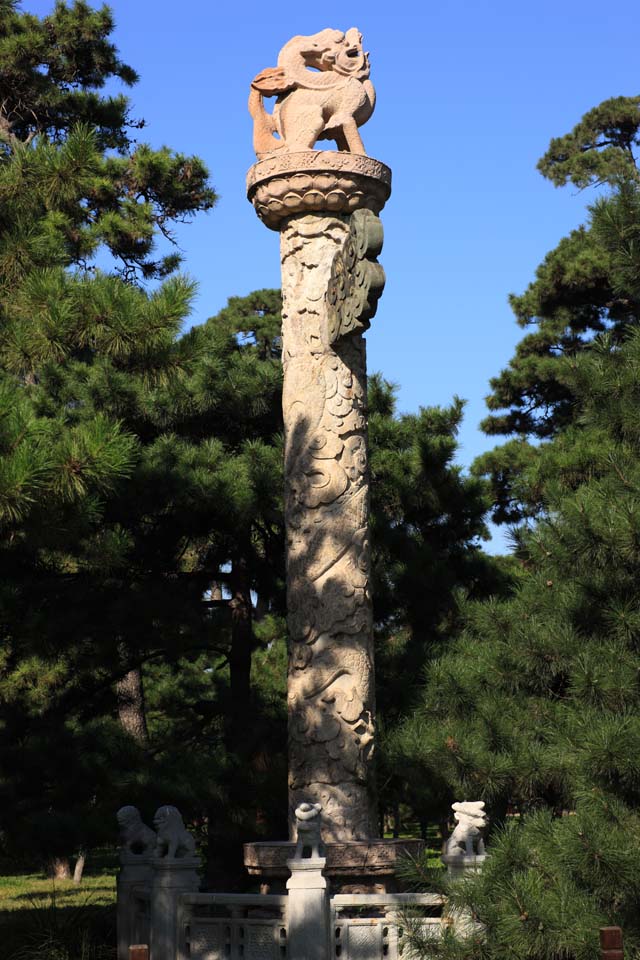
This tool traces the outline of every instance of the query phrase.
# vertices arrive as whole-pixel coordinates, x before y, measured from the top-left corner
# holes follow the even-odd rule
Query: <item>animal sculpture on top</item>
[[[322,808],[321,804],[304,802],[299,804],[295,811],[297,834],[297,842],[295,854],[295,859],[305,859],[321,857],[325,856],[321,835],[321,819],[320,815]]]
[[[364,155],[366,151],[358,130],[370,117],[375,105],[375,91],[370,79],[369,54],[363,51],[361,33],[354,27],[345,32],[328,28],[311,36],[295,36],[280,51],[277,67],[267,68],[257,75],[251,85],[249,109],[254,121],[254,148],[259,160],[277,153],[313,150],[317,141],[323,139],[335,140],[338,150]],[[264,98],[276,96],[277,100],[272,115],[265,110]]]
[[[447,843],[446,854],[457,856],[463,855],[468,856],[482,856],[485,852],[485,848],[482,833],[487,823],[487,815],[484,809],[486,804],[482,801],[473,802],[466,801],[453,803],[452,807],[457,824]]]
[[[123,806],[117,812],[116,816],[119,827],[120,854],[121,858],[152,856],[157,840],[155,832],[145,825],[141,818],[139,810],[134,806]]]
[[[157,840],[155,852],[155,857],[165,857],[172,859],[187,857],[194,857],[196,853],[195,840],[185,827],[181,814],[175,806],[166,805],[160,807],[156,812],[153,823],[157,830]]]

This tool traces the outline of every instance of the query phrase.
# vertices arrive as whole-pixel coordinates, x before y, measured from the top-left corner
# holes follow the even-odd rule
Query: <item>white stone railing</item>
[[[178,905],[177,960],[284,960],[287,954],[286,896],[269,895],[215,894],[194,894],[181,894]]]
[[[181,894],[178,907],[178,946],[176,960],[283,960],[288,956],[287,941],[287,896],[226,894]],[[333,896],[330,901],[330,931],[329,956],[342,960],[398,960],[407,953],[408,933],[406,915],[410,916],[411,926],[419,925],[426,934],[438,938],[447,922],[443,916],[444,898],[435,894],[350,894]]]
[[[419,926],[423,934],[439,938],[447,921],[444,915],[445,899],[437,894],[341,894],[331,897],[331,929],[333,934],[332,955],[337,960],[359,960],[365,956],[368,960],[396,960],[407,955],[408,932],[407,921],[414,927]]]
[[[439,939],[448,925],[464,936],[476,929],[475,921],[463,911],[449,910],[444,897],[435,893],[369,894],[331,894],[325,872],[326,863],[319,840],[299,843],[293,858],[286,862],[290,873],[286,895],[214,893],[199,893],[199,859],[191,855],[176,855],[175,849],[191,853],[191,847],[179,832],[167,838],[164,856],[162,845],[136,854],[135,839],[121,849],[121,869],[118,879],[118,960],[129,960],[129,948],[135,944],[149,944],[151,960],[409,960],[412,934]],[[451,840],[443,859],[452,880],[481,869],[485,856],[460,816],[458,833]]]

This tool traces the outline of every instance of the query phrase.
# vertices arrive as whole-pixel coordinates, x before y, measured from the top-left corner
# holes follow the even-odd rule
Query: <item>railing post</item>
[[[326,862],[320,834],[320,805],[303,803],[295,810],[298,838],[294,858],[286,862],[291,874],[287,884],[287,960],[327,960],[330,956],[330,901],[327,881],[323,873]]]
[[[153,875],[151,891],[151,911],[150,960],[176,960],[178,949],[178,911],[180,896],[184,893],[198,892],[200,880],[197,872],[200,866],[200,859],[196,857],[187,858],[152,858]]]
[[[600,952],[601,960],[623,960],[624,953],[623,948],[622,928],[615,926],[606,927],[600,928]]]
[[[129,947],[134,944],[139,935],[137,928],[137,906],[134,892],[136,888],[145,888],[149,891],[151,884],[151,858],[145,857],[121,854],[121,865],[117,881],[117,960],[130,960]]]
[[[155,854],[151,861],[152,871],[150,924],[150,960],[176,960],[178,953],[179,932],[178,927],[179,901],[182,894],[199,891],[200,882],[198,871],[201,861],[196,855],[195,840],[185,828],[180,812],[174,806],[166,805],[157,810],[154,819],[157,835]]]
[[[485,805],[483,801],[471,802],[465,801],[452,804],[457,824],[446,846],[446,852],[441,858],[446,867],[450,879],[456,881],[480,870],[486,858],[484,843],[482,835],[488,819],[484,810]],[[449,910],[448,916],[458,934],[463,936],[472,934],[478,926],[467,910]]]
[[[289,860],[288,865],[292,875],[287,882],[287,952],[289,960],[329,960],[329,898],[326,879],[323,874],[326,858],[312,858],[301,860]]]
[[[134,942],[142,937],[137,928],[137,906],[134,894],[136,888],[150,889],[151,881],[151,857],[154,851],[156,842],[156,834],[143,823],[139,810],[134,806],[127,805],[120,808],[116,814],[119,830],[119,846],[120,868],[117,880],[117,960],[130,960],[130,946],[141,946]]]

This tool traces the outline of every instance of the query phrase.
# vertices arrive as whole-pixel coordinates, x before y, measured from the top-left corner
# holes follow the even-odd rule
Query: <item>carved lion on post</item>
[[[156,841],[156,833],[143,823],[139,810],[134,806],[124,806],[118,810],[116,816],[119,827],[119,837],[121,858],[128,856],[149,856],[153,854]]]
[[[157,810],[153,821],[157,831],[157,841],[155,851],[155,856],[171,859],[195,856],[196,848],[194,839],[185,827],[181,814],[176,807],[169,805],[161,807]]]
[[[447,843],[446,850],[447,855],[483,856],[485,852],[485,848],[482,834],[487,824],[487,816],[485,812],[485,803],[481,801],[473,802],[465,801],[452,804],[455,818],[458,822]]]
[[[375,91],[369,79],[369,57],[362,47],[362,36],[355,27],[345,32],[327,29],[311,36],[296,36],[285,45],[279,54],[277,67],[264,69],[252,82],[248,108],[254,120],[254,149],[259,159],[278,151],[290,152],[312,150],[319,139],[334,139],[339,150],[365,155],[365,149],[358,130],[370,117],[375,105]],[[273,114],[268,114],[264,107],[264,97],[278,97]]]
[[[297,842],[295,854],[295,859],[303,859],[320,857],[324,856],[321,834],[321,820],[320,815],[322,808],[321,804],[304,802],[296,808],[295,813],[297,833]]]

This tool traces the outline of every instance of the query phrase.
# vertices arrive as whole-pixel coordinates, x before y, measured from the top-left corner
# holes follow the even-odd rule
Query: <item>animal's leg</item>
[[[337,147],[339,151],[349,152],[349,145],[347,140],[341,128],[335,133],[335,140]]]
[[[359,133],[355,119],[352,116],[345,119],[340,118],[340,125],[349,150],[353,153],[363,155],[366,153],[364,145]]]
[[[478,841],[477,848],[478,855],[480,855],[481,856],[485,854],[485,846],[482,837],[480,837]]]
[[[472,837],[468,835],[465,839],[465,851],[466,855],[472,856],[474,852],[473,849],[473,841]]]

